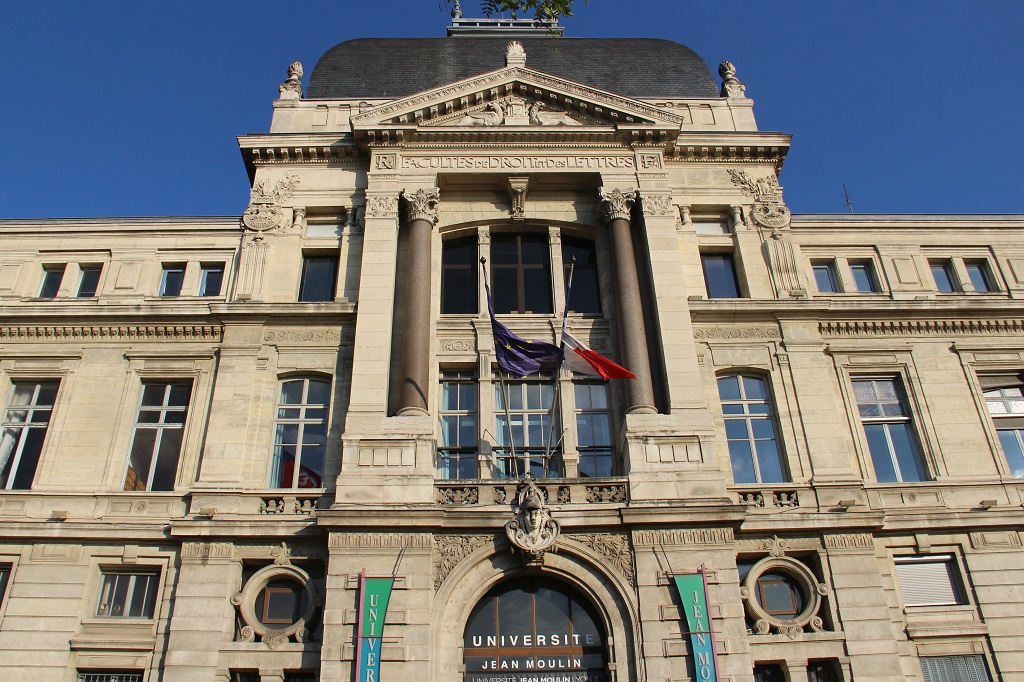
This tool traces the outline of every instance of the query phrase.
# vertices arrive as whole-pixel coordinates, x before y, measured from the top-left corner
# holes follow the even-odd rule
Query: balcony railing
[[[617,477],[602,478],[582,478],[576,479],[554,478],[538,479],[537,484],[545,496],[548,504],[555,505],[580,504],[624,504],[628,502],[628,486],[625,478]],[[469,481],[435,481],[435,500],[438,505],[453,507],[471,506],[510,505],[516,495],[517,479],[492,479]]]

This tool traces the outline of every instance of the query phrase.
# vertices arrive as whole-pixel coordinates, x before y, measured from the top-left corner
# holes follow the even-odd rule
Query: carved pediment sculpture
[[[728,169],[732,182],[743,190],[744,194],[753,198],[752,216],[755,222],[764,227],[771,228],[783,228],[788,227],[791,217],[791,213],[784,203],[782,197],[782,188],[779,184],[775,174],[756,179],[752,178],[746,171]]]
[[[506,534],[514,547],[519,550],[527,561],[539,561],[547,550],[554,546],[560,531],[559,523],[553,519],[546,505],[543,491],[538,487],[535,480],[530,474],[518,485],[513,507],[515,516],[505,524]]]
[[[254,185],[250,194],[250,204],[241,217],[242,226],[256,232],[262,232],[276,228],[280,226],[282,215],[281,201],[289,197],[299,181],[298,175],[290,175],[278,180],[269,190],[267,180],[261,180]]]
[[[441,119],[436,125],[456,125],[460,126],[471,125],[496,126],[502,125],[579,126],[584,124],[563,110],[551,108],[539,101],[526,99],[516,96],[511,96],[488,102],[481,108],[470,111],[458,118]],[[598,121],[587,121],[592,125],[602,123]]]

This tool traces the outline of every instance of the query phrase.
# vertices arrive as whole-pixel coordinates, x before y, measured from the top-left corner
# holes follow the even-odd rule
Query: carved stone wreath
[[[799,561],[785,556],[771,556],[763,559],[754,565],[749,572],[740,590],[748,614],[754,622],[754,633],[759,634],[769,634],[773,629],[776,633],[784,634],[793,639],[803,633],[805,628],[809,626],[816,633],[824,630],[823,620],[817,615],[822,603],[822,597],[828,594],[828,586],[818,581],[812,570]],[[780,618],[767,612],[757,599],[757,582],[764,573],[775,572],[784,575],[795,582],[802,591],[805,602],[803,610],[791,619]]]
[[[323,598],[305,571],[289,563],[279,564],[275,563],[259,570],[248,580],[242,590],[231,597],[231,602],[238,610],[244,625],[241,630],[240,639],[247,642],[254,642],[257,636],[273,650],[293,637],[296,642],[304,642],[309,634],[306,629],[323,603]],[[306,605],[298,620],[286,626],[274,627],[263,625],[255,611],[255,603],[259,594],[272,580],[284,579],[299,582],[306,594]]]

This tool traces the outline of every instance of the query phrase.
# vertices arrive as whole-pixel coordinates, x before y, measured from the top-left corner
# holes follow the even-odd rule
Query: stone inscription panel
[[[634,156],[531,156],[510,155],[506,156],[408,156],[401,158],[401,169],[406,170],[452,170],[456,171],[503,170],[518,170],[587,171],[619,169],[624,170],[633,170],[637,166]]]

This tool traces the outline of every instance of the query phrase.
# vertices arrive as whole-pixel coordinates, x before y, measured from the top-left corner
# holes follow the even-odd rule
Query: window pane
[[[926,474],[915,439],[908,423],[888,424],[889,432],[899,467],[901,480],[905,482],[917,482],[927,480]]]
[[[169,491],[174,489],[175,479],[182,440],[184,432],[182,429],[164,428],[162,432],[157,460],[151,490],[156,491]]]
[[[320,257],[304,256],[302,276],[299,293],[299,302],[321,302],[334,300],[338,262],[336,257],[324,256]]]
[[[301,404],[304,385],[304,381],[299,380],[297,381],[287,381],[282,384],[281,393],[281,398],[280,403],[289,405],[296,404]]]
[[[728,376],[719,378],[717,382],[719,393],[721,400],[739,400],[741,397],[740,393],[739,380],[739,376]]]
[[[866,261],[857,263],[851,262],[850,264],[851,272],[858,292],[873,292],[878,290],[874,274],[874,269],[871,261]]]
[[[478,306],[477,297],[478,287],[476,254],[477,256],[477,240],[475,236],[446,240],[442,247],[442,291],[441,314],[472,314],[477,312]]]
[[[519,311],[519,276],[517,270],[508,268],[502,269],[494,267],[491,272],[493,306],[497,314],[505,314]]]
[[[150,467],[156,444],[158,430],[150,428],[136,428],[124,488],[125,490],[138,491],[146,490],[149,479]]]
[[[62,264],[55,266],[46,266],[44,269],[44,274],[39,293],[39,298],[54,298],[57,294],[59,290],[66,266]]]
[[[898,482],[897,473],[893,461],[885,431],[886,424],[865,424],[864,426],[877,482]]]
[[[325,405],[329,402],[330,388],[330,382],[310,379],[308,383],[306,403],[312,405]]]
[[[704,271],[706,287],[709,298],[736,298],[740,297],[739,289],[735,273],[733,258],[731,254],[703,254],[701,258]]]
[[[202,269],[202,274],[200,286],[200,296],[217,296],[220,294],[223,280],[224,268],[222,264],[216,265],[204,265]]]
[[[943,292],[953,292],[955,289],[951,265],[947,262],[931,262],[930,267],[938,291]]]
[[[184,277],[184,265],[164,265],[161,286],[159,295],[165,297],[175,297],[180,295]]]
[[[965,266],[974,289],[979,292],[988,292],[994,290],[987,266],[984,261],[967,261]]]
[[[571,311],[588,314],[596,314],[601,312],[597,266],[596,249],[593,242],[569,237],[564,237],[562,241],[562,258],[566,284],[568,285],[569,269],[575,257],[569,305]]]
[[[729,449],[733,472],[734,482],[738,484],[751,483],[756,483],[757,481],[753,465],[750,443],[744,440],[742,441],[729,441],[728,445]]]
[[[765,383],[762,379],[748,376],[743,376],[743,387],[745,394],[746,400],[764,400],[767,396],[765,388]]]
[[[23,436],[24,440],[21,453],[13,479],[8,481],[7,487],[11,489],[24,490],[30,489],[34,478],[46,433],[46,428],[29,428]]]
[[[1011,474],[1015,478],[1024,478],[1024,449],[1022,449],[1022,435],[1024,435],[1024,430],[1016,429],[1001,429],[997,431]]]
[[[815,263],[813,269],[818,291],[822,293],[834,293],[838,291],[838,286],[836,280],[834,269],[831,263]]]
[[[95,297],[101,272],[101,267],[89,267],[81,269],[81,276],[77,293],[77,297],[87,298],[88,297]]]
[[[760,440],[756,442],[756,447],[760,477],[762,482],[767,483],[778,483],[786,480],[783,471],[778,449],[774,440]]]

